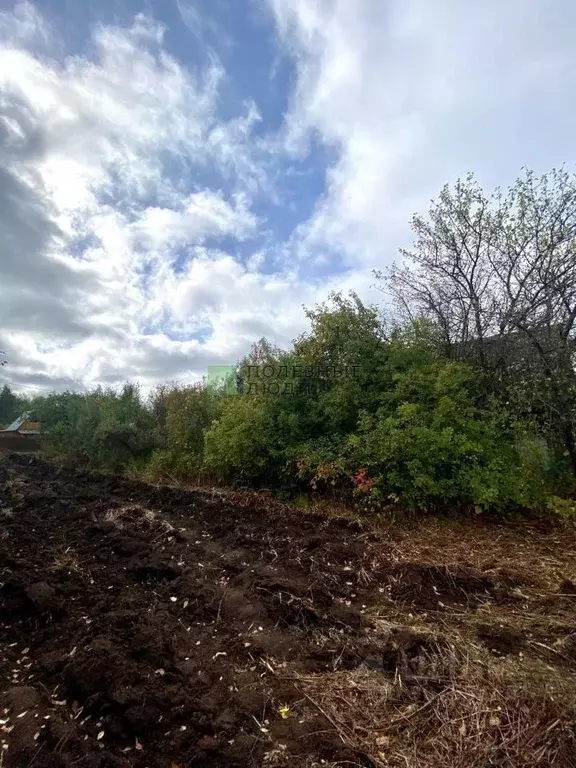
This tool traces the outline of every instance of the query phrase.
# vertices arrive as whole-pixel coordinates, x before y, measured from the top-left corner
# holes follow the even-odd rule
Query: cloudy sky
[[[564,163],[572,169],[576,138],[576,4],[571,0],[433,0],[39,0],[35,3],[0,0],[0,345],[10,360],[0,373],[14,388],[31,392],[137,380],[147,388],[163,380],[195,381],[209,365],[234,362],[263,334],[283,347],[306,327],[302,306],[322,301],[331,290],[355,290],[368,300],[378,298],[370,272],[397,259],[398,246],[410,245],[410,216],[424,210],[443,184],[473,170],[484,186],[509,185],[525,165],[539,172]]]

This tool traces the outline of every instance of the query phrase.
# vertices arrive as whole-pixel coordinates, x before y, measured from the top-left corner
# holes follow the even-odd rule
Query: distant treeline
[[[307,311],[310,327],[288,350],[279,350],[263,339],[219,381],[209,380],[194,386],[160,386],[144,401],[136,385],[127,383],[119,392],[98,388],[84,394],[59,393],[25,403],[5,387],[0,396],[0,422],[12,419],[24,407],[32,407],[46,434],[47,449],[57,455],[116,470],[131,467],[149,478],[272,488],[291,494],[309,490],[355,500],[372,509],[390,507],[512,510],[551,507],[556,511],[571,511],[576,472],[574,338],[576,315],[576,187],[574,178],[561,170],[538,179],[528,172],[507,192],[486,196],[471,177],[443,190],[427,216],[413,218],[414,250],[404,253],[403,265],[375,275],[384,292],[383,309],[363,304],[357,295],[334,294],[328,303]]]

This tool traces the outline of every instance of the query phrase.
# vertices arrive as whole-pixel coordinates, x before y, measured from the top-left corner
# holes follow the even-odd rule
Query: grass
[[[297,688],[339,733],[343,743],[366,755],[373,766],[405,766],[409,768],[483,768],[490,765],[507,766],[569,766],[575,749],[576,704],[573,694],[576,678],[574,671],[559,670],[540,659],[496,658],[469,638],[452,633],[449,637],[436,633],[433,652],[428,658],[429,665],[422,675],[406,678],[400,670],[391,680],[378,671],[363,667],[313,675],[295,675],[291,678]],[[387,626],[381,639],[385,641],[388,630]]]

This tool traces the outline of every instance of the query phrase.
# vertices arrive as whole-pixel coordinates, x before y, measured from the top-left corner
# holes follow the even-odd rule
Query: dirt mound
[[[454,568],[425,565],[414,563],[406,563],[397,568],[391,579],[390,594],[395,601],[423,609],[435,610],[449,606],[468,606],[478,605],[484,600],[509,594],[496,584],[490,577],[471,568],[455,567]]]

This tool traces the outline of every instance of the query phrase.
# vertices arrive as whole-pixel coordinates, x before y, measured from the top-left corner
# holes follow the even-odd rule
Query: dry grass
[[[319,632],[313,637],[317,648],[339,646],[330,671],[304,675],[289,663],[274,673],[294,685],[304,702],[298,709],[323,716],[326,724],[358,758],[343,762],[306,762],[306,768],[334,768],[345,765],[378,768],[531,768],[535,766],[576,766],[576,594],[576,530],[573,524],[556,521],[515,522],[478,519],[441,519],[433,517],[375,518],[356,513],[351,515],[368,531],[374,528],[387,540],[386,567],[416,566],[443,569],[447,579],[463,569],[476,572],[491,581],[506,596],[501,600],[488,595],[474,605],[425,607],[383,599],[365,614],[372,627],[365,642],[350,646],[346,637]],[[362,655],[390,645],[390,638],[403,632],[421,639],[423,648],[407,662],[400,654],[395,668],[375,669],[362,663]],[[480,634],[487,627],[520,637],[520,650],[496,652]],[[330,501],[307,506],[303,514],[351,518],[350,509]],[[266,765],[295,765],[294,758],[275,745],[270,750]],[[358,657],[356,668],[341,668],[344,653]],[[274,670],[273,659],[267,669]]]
[[[535,766],[576,766],[576,594],[576,535],[572,525],[498,524],[472,520],[456,522],[430,518],[377,526],[388,531],[390,548],[387,561],[394,566],[438,567],[449,580],[464,568],[483,575],[495,585],[497,595],[484,595],[478,604],[436,607],[402,604],[390,599],[380,601],[365,613],[371,627],[364,640],[351,648],[346,638],[340,637],[340,652],[335,654],[332,671],[304,675],[289,666],[280,673],[296,687],[311,711],[322,714],[327,724],[359,758],[345,765],[402,768],[531,768]],[[391,647],[391,637],[416,638],[421,648],[408,656],[399,651],[395,663],[378,669],[362,663],[362,655],[371,656]],[[314,642],[319,648],[338,646],[338,636],[318,633]],[[351,649],[358,657],[356,668],[342,668],[344,650],[349,662]],[[505,648],[511,637],[518,642],[518,648]],[[499,633],[505,645],[498,651]]]
[[[442,563],[451,564],[465,564],[489,574],[512,581],[516,579],[547,591],[557,591],[561,579],[576,579],[576,538],[574,525],[558,522],[541,523],[471,520],[467,519],[451,520],[432,518],[422,518],[416,522],[397,523],[392,529],[398,556],[403,560],[411,560],[423,563],[438,564],[440,554]]]
[[[73,572],[80,573],[81,571],[80,561],[77,552],[70,547],[67,547],[56,550],[53,559],[53,566],[54,570],[59,571]]]
[[[174,532],[174,527],[154,511],[136,504],[132,504],[117,508],[109,509],[103,516],[104,521],[111,523],[117,528],[121,530],[127,527],[131,529],[136,528],[147,532],[151,532],[163,535],[168,535]]]
[[[574,729],[576,706],[573,694],[576,676],[559,672],[539,661],[522,662],[516,659],[494,660],[485,652],[466,653],[466,648],[443,643],[436,646],[445,676],[443,680],[416,682],[414,677],[407,683],[400,672],[391,680],[378,671],[365,668],[313,675],[295,675],[290,678],[313,707],[320,711],[340,736],[343,743],[363,754],[376,766],[402,766],[408,768],[478,768],[491,765],[506,766],[569,766],[576,749]]]

